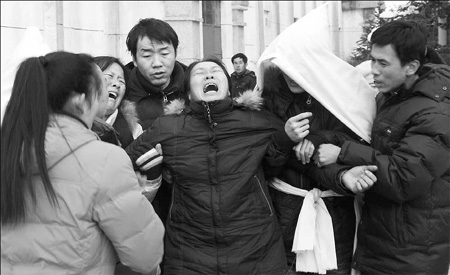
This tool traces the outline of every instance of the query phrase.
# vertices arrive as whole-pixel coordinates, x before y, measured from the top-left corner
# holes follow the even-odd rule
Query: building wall
[[[178,60],[188,64],[203,57],[203,44],[209,41],[203,41],[202,16],[202,8],[201,1],[1,1],[1,61],[2,69],[28,26],[37,26],[51,50],[64,50],[74,52],[84,52],[93,55],[111,55],[119,57],[125,64],[133,60],[126,48],[126,38],[129,30],[137,23],[140,18],[153,17],[165,20],[174,28],[179,37]],[[265,48],[281,31],[311,10],[328,1],[221,1],[221,24],[222,58],[230,73],[234,70],[230,59],[236,52],[244,52],[249,58],[249,68],[253,70],[258,59]],[[356,6],[353,2],[365,2],[363,1],[329,1],[333,13],[332,22],[334,53],[346,60],[362,31],[364,9]],[[344,9],[349,6],[348,2],[353,3],[352,9]],[[377,1],[365,1],[371,3],[374,8]]]

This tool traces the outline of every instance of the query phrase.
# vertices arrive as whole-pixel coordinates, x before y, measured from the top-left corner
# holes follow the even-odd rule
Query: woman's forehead
[[[208,69],[212,68],[217,67],[222,69],[219,65],[214,62],[210,61],[204,61],[199,63],[194,66],[193,70],[200,69]]]

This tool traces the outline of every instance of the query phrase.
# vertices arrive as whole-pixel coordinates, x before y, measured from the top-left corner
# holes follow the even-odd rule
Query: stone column
[[[187,65],[202,58],[203,56],[203,45],[202,24],[203,20],[201,14],[201,8],[200,1],[164,1],[165,16],[163,19],[171,25],[177,33],[179,40],[179,44],[177,52],[177,60]]]
[[[232,6],[232,10],[233,32],[233,54],[229,57],[231,63],[231,57],[235,54],[239,52],[245,52],[245,40],[244,29],[247,24],[244,21],[244,11],[248,10],[248,1],[233,1]]]
[[[51,49],[64,50],[64,21],[63,5],[62,1],[46,1],[43,3],[43,7],[44,15],[43,13],[44,21],[43,19],[44,27],[44,36],[45,42],[49,47]]]
[[[104,32],[106,37],[107,45],[106,44],[108,54],[116,57],[120,56],[120,31],[119,33],[120,26],[119,1],[105,1],[106,11],[107,16],[105,18]]]
[[[244,41],[242,40],[239,42],[235,40],[235,28],[234,21],[235,23],[234,12],[234,2],[228,1],[220,1],[221,9],[221,32],[222,54],[222,61],[225,64],[229,64],[229,63],[236,50],[236,43],[239,43],[240,45],[244,45]],[[229,72],[234,72],[233,68],[227,68]]]

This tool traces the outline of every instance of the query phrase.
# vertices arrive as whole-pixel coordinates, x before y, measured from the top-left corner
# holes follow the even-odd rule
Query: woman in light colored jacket
[[[10,101],[7,107],[2,125],[1,141],[1,274],[113,274],[118,260],[138,272],[149,274],[156,273],[163,254],[163,225],[150,204],[141,193],[130,159],[120,147],[100,141],[97,135],[90,130],[97,111],[105,108],[108,96],[102,72],[89,55],[55,52],[36,58],[30,58],[21,63],[16,76]]]

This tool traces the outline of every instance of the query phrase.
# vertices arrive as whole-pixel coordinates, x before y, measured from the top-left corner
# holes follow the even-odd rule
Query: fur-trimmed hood
[[[136,108],[136,103],[128,100],[122,100],[121,104],[120,105],[120,110],[122,113],[126,121],[127,121],[131,131],[133,131],[135,125],[139,123],[139,120]]]
[[[256,110],[258,111],[262,109],[263,103],[263,99],[259,90],[255,88],[254,90],[248,90],[242,93],[240,96],[233,98],[232,102],[233,106],[240,108],[244,108],[252,110]],[[168,104],[164,106],[164,115],[168,115],[181,114],[186,110],[188,106],[187,106],[185,101],[181,99],[175,99]]]

